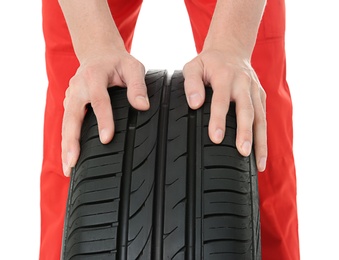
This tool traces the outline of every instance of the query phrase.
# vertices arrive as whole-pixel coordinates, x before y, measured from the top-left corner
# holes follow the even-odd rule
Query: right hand
[[[104,52],[95,54],[82,60],[76,73],[71,79],[64,100],[64,113],[62,125],[62,157],[63,169],[65,176],[70,176],[71,168],[75,166],[80,153],[80,147],[79,143],[81,128],[84,118],[86,109],[86,105],[90,103],[97,118],[100,141],[104,144],[108,143],[112,140],[114,133],[114,124],[112,110],[107,88],[111,86],[123,86],[127,87],[127,97],[130,104],[137,110],[148,110],[150,105],[147,94],[147,90],[145,82],[145,69],[143,65],[126,51],[120,51],[112,53]]]

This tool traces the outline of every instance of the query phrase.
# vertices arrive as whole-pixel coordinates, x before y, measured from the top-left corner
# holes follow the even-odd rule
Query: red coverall
[[[284,0],[268,0],[262,21],[259,29],[257,41],[252,58],[252,64],[267,94],[268,150],[269,154],[266,172],[259,174],[259,185],[262,235],[262,260],[299,260],[298,227],[296,197],[296,181],[294,161],[292,149],[292,107],[289,89],[286,80],[285,48],[284,44],[285,24],[285,7]],[[63,174],[61,159],[61,128],[63,113],[63,104],[64,94],[70,79],[74,75],[79,64],[74,53],[69,33],[61,10],[57,0],[43,0],[43,29],[46,45],[46,64],[49,83],[47,92],[45,113],[44,132],[44,144],[43,161],[41,177],[41,237],[40,260],[60,260],[62,234],[69,181]],[[108,0],[112,14],[126,46],[127,50],[130,50],[135,26],[141,5],[143,0]],[[214,9],[216,0],[185,0],[189,15],[196,45],[197,53],[201,51]]]

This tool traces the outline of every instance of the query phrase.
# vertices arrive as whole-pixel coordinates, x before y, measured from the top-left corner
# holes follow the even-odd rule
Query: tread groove
[[[187,103],[184,86],[184,79],[182,71],[176,71],[171,75],[165,70],[151,70],[144,76],[150,101],[150,109],[146,111],[138,111],[131,107],[128,101],[126,88],[108,88],[116,130],[114,138],[107,146],[101,143],[98,134],[96,117],[92,108],[88,106],[82,129],[80,142],[81,152],[77,165],[73,168],[68,196],[62,244],[62,260],[160,260],[164,259],[181,260],[197,260],[201,259],[216,260],[261,260],[259,201],[257,171],[253,152],[247,157],[243,157],[236,149],[236,123],[235,103],[231,101],[226,119],[226,134],[224,139],[218,146],[209,139],[208,130],[213,89],[206,85],[205,90],[205,101],[202,107],[196,110],[190,109]]]
[[[164,81],[161,98],[159,115],[158,130],[156,153],[155,166],[155,180],[153,210],[153,220],[152,243],[151,260],[158,260],[163,258],[163,244],[164,222],[164,212],[165,190],[166,161],[167,151],[167,146],[168,124],[169,113],[170,93],[171,89],[170,82],[171,78],[166,73]]]
[[[118,252],[117,259],[122,260],[127,260],[128,237],[129,219],[130,194],[132,175],[135,134],[136,134],[137,115],[137,111],[130,107],[127,128],[124,153],[123,160],[122,171],[121,190],[119,208],[119,212],[118,221],[119,225],[118,230],[118,241],[117,246]]]
[[[185,236],[186,252],[185,250],[186,255],[185,259],[190,260],[195,259],[195,231],[196,227],[195,223],[196,215],[196,171],[196,134],[196,112],[190,109],[188,117],[187,137],[187,180],[186,195],[187,199],[186,208],[186,238]]]

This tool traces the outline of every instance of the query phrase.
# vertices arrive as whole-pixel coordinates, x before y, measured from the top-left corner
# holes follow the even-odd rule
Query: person
[[[251,152],[252,142],[254,146],[258,170],[265,173],[259,174],[259,183],[262,245],[262,259],[267,260],[273,259],[278,260],[299,259],[298,226],[296,198],[296,181],[293,151],[292,104],[286,77],[286,64],[284,44],[285,22],[285,6],[283,0],[237,0],[185,0],[191,24],[197,52],[197,56],[183,67],[185,91],[189,105],[193,110],[198,108],[204,103],[204,86],[210,84],[213,90],[209,128],[208,132],[211,140],[217,144],[221,142],[225,133],[225,120],[230,100],[236,102],[237,126],[237,148],[242,155],[247,156]],[[149,104],[144,78],[145,72],[144,65],[130,54],[133,35],[142,0],[89,0],[85,3],[80,0],[42,0],[43,30],[46,46],[46,67],[49,83],[47,91],[44,124],[44,145],[41,178],[41,229],[40,260],[60,259],[63,226],[71,167],[75,166],[80,151],[79,142],[81,125],[85,114],[86,104],[91,103],[98,121],[100,140],[105,144],[112,140],[114,133],[114,125],[107,87],[115,85],[127,87],[127,96],[131,105],[138,110],[148,110]]]

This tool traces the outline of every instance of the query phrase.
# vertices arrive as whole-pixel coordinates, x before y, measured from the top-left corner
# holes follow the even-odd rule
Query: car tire
[[[80,145],[81,151],[77,164],[72,171],[65,220],[62,251],[62,260],[104,260],[108,259],[127,260],[138,259],[153,260],[168,259],[247,260],[261,259],[260,238],[260,222],[257,171],[253,152],[247,157],[240,155],[235,147],[236,131],[235,103],[231,103],[226,121],[226,136],[221,144],[213,144],[208,136],[208,126],[212,93],[212,88],[206,86],[206,99],[204,105],[195,111],[188,107],[184,90],[184,76],[179,70],[170,75],[166,70],[149,70],[145,77],[150,103],[150,110],[142,112],[136,110],[129,105],[126,94],[126,88],[114,87],[108,89],[111,101],[115,125],[115,136],[109,144],[102,144],[99,139],[97,122],[93,111],[89,104],[82,128]]]

